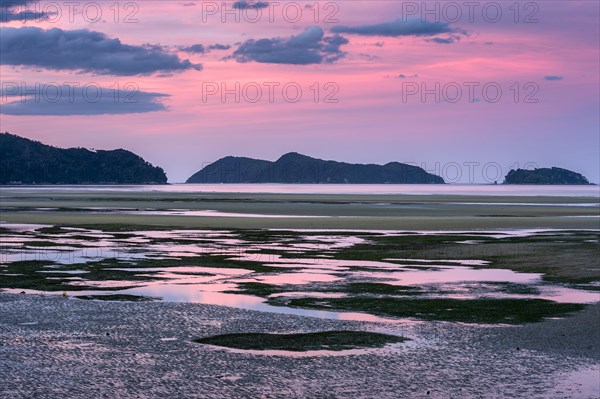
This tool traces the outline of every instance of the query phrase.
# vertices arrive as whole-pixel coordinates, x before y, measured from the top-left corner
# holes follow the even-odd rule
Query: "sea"
[[[295,194],[314,194],[333,195],[337,194],[358,195],[439,195],[468,196],[544,196],[600,198],[600,185],[580,186],[558,185],[527,185],[455,184],[435,185],[427,184],[423,185],[367,184],[363,185],[357,184],[167,184],[165,185],[43,185],[29,186],[25,185],[0,187],[0,192],[13,192],[17,193],[52,191],[70,191],[74,192],[89,191],[155,192],[174,193],[242,193]]]

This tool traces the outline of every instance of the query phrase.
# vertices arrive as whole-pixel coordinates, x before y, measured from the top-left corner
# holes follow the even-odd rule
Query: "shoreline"
[[[600,197],[443,195],[299,194],[208,193],[170,192],[75,191],[47,190],[31,192],[12,192],[8,190],[1,194],[1,221],[12,223],[29,223],[63,225],[111,225],[156,226],[168,228],[289,229],[412,230],[476,230],[513,229],[600,229]]]

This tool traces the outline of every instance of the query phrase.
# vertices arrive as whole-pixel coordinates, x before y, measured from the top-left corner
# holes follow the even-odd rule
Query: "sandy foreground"
[[[596,328],[600,315],[600,305],[594,305],[570,318],[520,326],[490,327],[438,322],[386,324],[330,320],[250,311],[218,306],[161,302],[151,303],[132,303],[89,301],[51,296],[1,294],[0,303],[0,398],[223,398],[368,397],[391,398],[411,397],[444,398],[596,398],[600,391],[598,376],[600,372],[600,337]],[[194,343],[193,338],[228,332],[288,332],[334,330],[347,329],[390,333],[410,337],[411,341],[378,349],[322,354],[308,353],[298,356],[228,350]]]
[[[87,301],[69,297],[0,293],[0,398],[382,398],[600,398],[600,304],[591,305],[571,317],[517,326],[484,326],[445,322],[415,322],[377,323],[312,318],[193,303]],[[94,192],[45,191],[25,192],[2,190],[0,222],[77,226],[189,228],[246,229],[457,230],[531,229],[600,229],[599,197],[564,197],[368,195],[175,193],[104,191]],[[237,351],[193,343],[194,338],[237,332],[293,333],[328,330],[359,330],[407,336],[410,341],[381,348],[334,353],[317,351],[294,355],[265,351]],[[247,214],[243,217],[176,215],[173,210]]]

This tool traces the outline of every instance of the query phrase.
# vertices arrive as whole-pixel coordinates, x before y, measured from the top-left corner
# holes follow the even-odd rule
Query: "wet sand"
[[[398,325],[330,320],[255,312],[219,306],[159,302],[153,303],[134,303],[87,301],[70,298],[1,294],[0,303],[0,398],[101,398],[173,397],[214,398],[380,397],[477,398],[518,397],[537,398],[559,397],[594,398],[598,395],[593,378],[600,365],[600,343],[596,328],[600,306],[594,305],[570,318],[514,327],[490,327],[438,322]],[[379,349],[316,356],[312,353],[297,356],[267,355],[221,349],[192,342],[193,338],[217,334],[241,332],[307,332],[346,329],[388,333],[405,336],[413,340]],[[583,382],[573,376],[584,375]]]
[[[32,223],[74,225],[121,224],[136,226],[161,226],[165,227],[247,229],[274,228],[303,229],[366,229],[389,230],[479,230],[519,228],[600,229],[600,197],[551,197],[424,195],[283,194],[170,193],[106,191],[85,191],[45,190],[41,192],[23,192],[4,189],[1,197],[2,221],[13,223]],[[166,210],[191,211],[210,210],[215,216],[200,216],[161,214]],[[245,217],[219,217],[220,212],[245,214]]]
[[[600,304],[591,305],[570,317],[519,326],[485,326],[446,322],[382,323],[335,320],[269,313],[203,304],[163,302],[118,302],[79,300],[74,298],[0,293],[0,397],[21,398],[118,398],[171,398],[175,397],[222,398],[368,397],[487,398],[510,397],[542,398],[555,397],[595,398],[599,397],[600,339],[597,326],[600,319]],[[391,230],[600,229],[599,197],[531,197],[517,196],[258,194],[131,192],[104,190],[93,192],[72,190],[17,191],[2,189],[0,222],[130,229],[157,228]],[[378,349],[334,354],[303,354],[298,356],[226,350],[194,343],[192,339],[217,334],[254,332],[291,333],[346,329],[386,333],[408,337],[412,340]],[[570,268],[568,260],[580,268],[596,267],[586,251],[566,252],[560,257],[544,244],[518,248],[533,255],[521,265],[500,265],[510,269],[531,268],[531,259],[538,259],[557,276],[563,276],[551,268]],[[251,217],[195,216],[156,213],[177,210],[255,214]],[[574,278],[583,276],[581,270],[573,267]],[[506,253],[513,253],[513,247],[502,248]],[[283,215],[311,217],[277,217]]]

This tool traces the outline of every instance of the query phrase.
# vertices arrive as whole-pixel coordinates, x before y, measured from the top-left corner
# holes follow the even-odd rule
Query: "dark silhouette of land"
[[[0,134],[0,184],[167,184],[167,177],[163,169],[153,165],[134,153],[123,149],[109,150],[91,150],[84,148],[58,148],[5,132]],[[250,183],[317,184],[445,184],[442,177],[432,174],[415,165],[393,162],[384,165],[372,164],[355,164],[314,158],[291,151],[275,161],[228,156],[204,167],[189,178],[186,183],[212,184],[217,183],[245,184]],[[520,169],[512,170],[506,175],[504,184],[554,185],[591,185],[583,175],[566,169],[553,167],[530,170]]]
[[[319,183],[334,184],[445,184],[444,180],[440,177],[429,173],[417,166],[394,162],[383,165],[369,164],[355,164],[317,159],[293,152],[284,155],[275,162],[242,157],[225,157],[203,168],[188,179],[186,183],[286,183],[315,184]]]
[[[550,168],[540,168],[532,170],[521,169],[511,170],[505,178],[504,184],[515,184],[538,185],[589,185],[591,184],[583,175],[569,170],[556,167]]]
[[[46,145],[40,142],[3,132],[0,136],[0,184],[165,184],[168,180],[162,168],[153,166],[138,155],[123,149],[109,150],[97,150],[93,151],[83,148],[71,148],[65,149]]]

